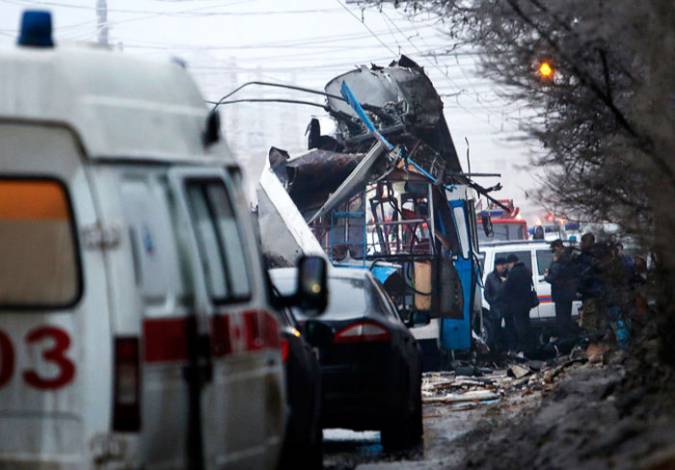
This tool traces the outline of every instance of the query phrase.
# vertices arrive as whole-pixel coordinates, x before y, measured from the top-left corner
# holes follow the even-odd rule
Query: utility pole
[[[109,46],[109,31],[107,14],[108,14],[107,0],[96,0],[97,25],[98,39],[98,44],[104,46]]]

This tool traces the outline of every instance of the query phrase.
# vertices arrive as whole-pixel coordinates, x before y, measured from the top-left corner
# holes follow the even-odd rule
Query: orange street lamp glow
[[[539,73],[542,78],[548,79],[552,78],[554,71],[554,70],[550,63],[546,61],[544,61],[539,65],[538,69]]]

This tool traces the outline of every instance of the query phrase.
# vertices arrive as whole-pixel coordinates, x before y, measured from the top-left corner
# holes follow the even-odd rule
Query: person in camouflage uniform
[[[599,272],[603,287],[603,302],[606,310],[608,325],[616,341],[622,348],[626,348],[630,339],[629,322],[627,315],[632,299],[629,283],[629,272],[626,268],[625,262],[620,255],[616,245],[602,244],[598,254]]]

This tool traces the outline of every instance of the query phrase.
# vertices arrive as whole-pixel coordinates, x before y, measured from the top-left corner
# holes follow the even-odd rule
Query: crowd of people
[[[593,339],[617,343],[618,347],[626,348],[629,344],[632,325],[647,313],[644,291],[647,268],[645,260],[639,256],[634,257],[624,254],[622,243],[608,242],[597,242],[592,232],[582,236],[579,247],[566,246],[560,239],[551,243],[552,261],[545,273],[545,281],[551,284],[551,296],[555,306],[555,324],[554,335],[558,338],[572,338],[584,335]],[[530,271],[516,255],[511,254],[506,258],[496,258],[494,270],[487,276],[484,288],[485,298],[491,307],[485,322],[492,349],[528,355],[541,345],[534,333],[530,321],[530,310],[539,304]],[[578,323],[573,320],[573,303],[579,299],[582,304]]]

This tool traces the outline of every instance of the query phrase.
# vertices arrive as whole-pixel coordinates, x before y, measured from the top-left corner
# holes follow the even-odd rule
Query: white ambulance
[[[0,51],[0,468],[272,468],[276,465],[286,414],[278,326],[270,307],[258,249],[242,191],[238,166],[222,145],[214,144],[219,126],[186,70],[174,62],[151,63],[108,50],[51,45],[51,20],[46,12],[25,13],[22,35],[17,47]]]

